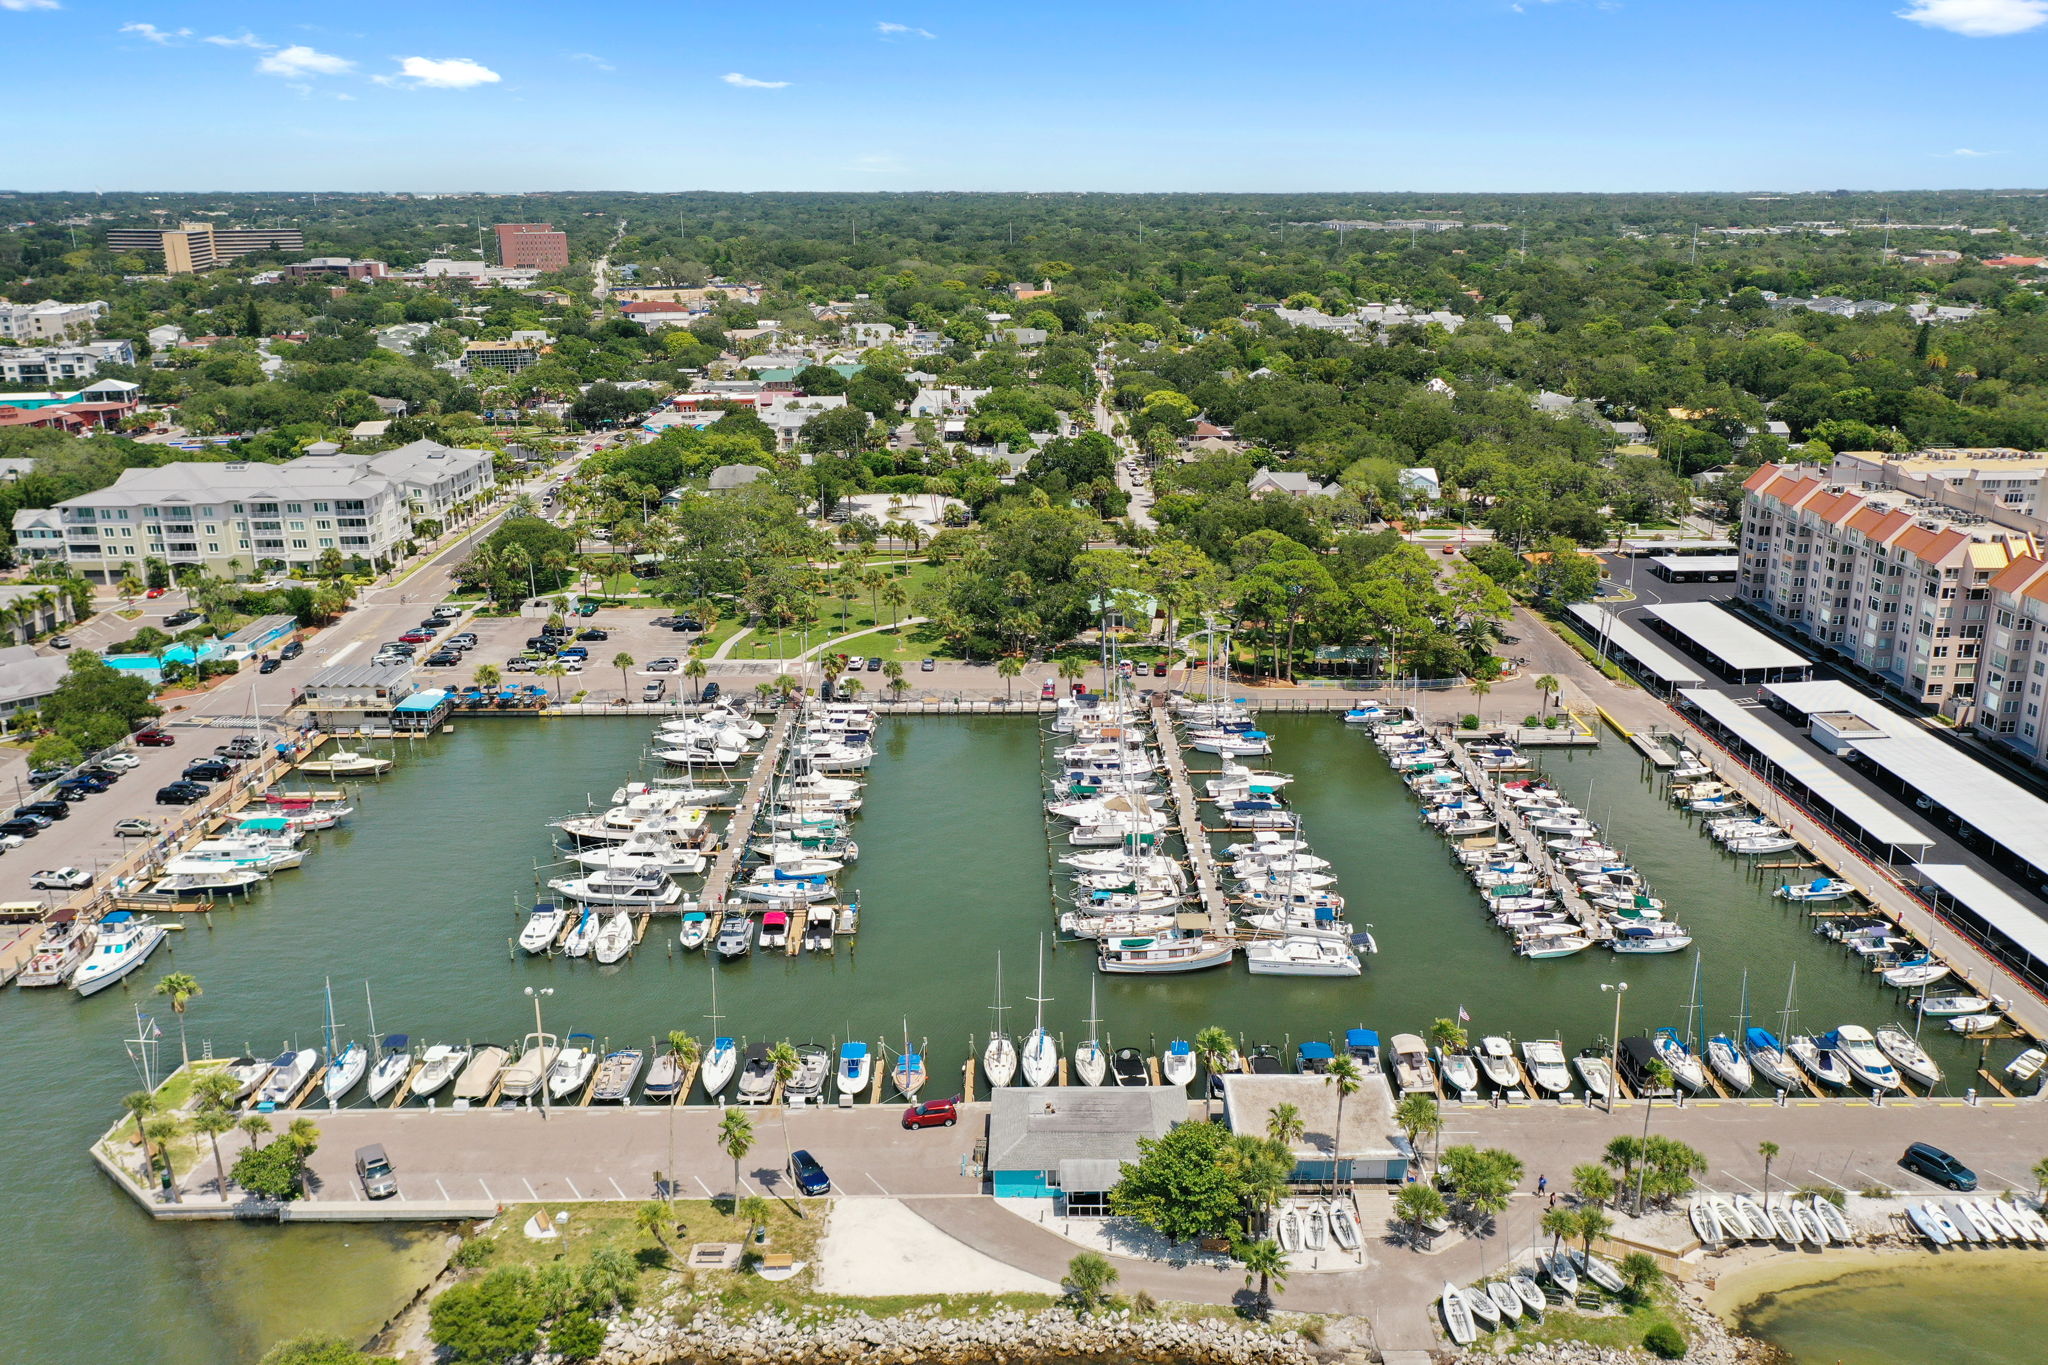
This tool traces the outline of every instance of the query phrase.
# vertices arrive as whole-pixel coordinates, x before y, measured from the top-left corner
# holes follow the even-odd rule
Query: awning
[[[1061,1161],[1057,1167],[1058,1183],[1064,1193],[1071,1195],[1077,1192],[1092,1193],[1106,1192],[1115,1187],[1121,1177],[1121,1164],[1118,1160],[1097,1158],[1069,1158]]]

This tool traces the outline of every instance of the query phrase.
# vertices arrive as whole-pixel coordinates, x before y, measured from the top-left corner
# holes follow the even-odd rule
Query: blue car
[[[831,1189],[831,1180],[822,1166],[807,1150],[799,1149],[791,1154],[791,1170],[801,1194],[814,1196],[828,1194]]]

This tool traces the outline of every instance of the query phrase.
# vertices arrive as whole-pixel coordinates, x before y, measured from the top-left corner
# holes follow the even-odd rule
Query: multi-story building
[[[300,229],[231,228],[188,222],[177,228],[108,228],[107,245],[112,251],[138,251],[162,256],[167,274],[194,273],[211,269],[254,251],[303,251],[305,237]]]
[[[444,519],[477,504],[494,482],[490,453],[418,443],[379,455],[310,455],[285,463],[183,463],[124,471],[113,486],[61,502],[51,509],[23,509],[14,516],[17,541],[25,557],[54,558],[50,529],[62,529],[61,556],[89,578],[111,582],[155,557],[174,566],[198,564],[223,575],[269,565],[310,568],[330,549],[347,559],[382,568],[412,536],[416,517]]]
[[[304,262],[289,264],[283,267],[283,278],[294,282],[322,278],[332,278],[344,280],[375,279],[385,278],[389,272],[386,263],[371,259],[356,259],[344,257],[317,257]]]
[[[1747,480],[1740,539],[1739,595],[1775,621],[1880,678],[1911,699],[1967,719],[1973,713],[1985,639],[1992,617],[1993,583],[2019,560],[2042,556],[2041,543],[2029,526],[1994,523],[1983,516],[1879,487],[1851,488],[1818,467],[1765,465]]]
[[[2042,483],[2048,476],[2048,453],[1998,448],[1933,448],[1902,454],[1879,452],[1841,452],[1833,461],[1829,475],[1836,482],[1873,484],[1936,499],[1965,511],[1997,519],[2015,513],[2029,518],[2043,515]]]
[[[541,354],[541,348],[533,342],[508,340],[499,341],[479,341],[466,344],[463,357],[464,368],[468,371],[487,369],[515,374],[537,363]]]
[[[0,347],[0,381],[6,384],[59,388],[93,378],[103,364],[134,365],[136,358],[132,344],[123,338],[49,347]]]
[[[495,226],[501,267],[530,268],[546,271],[567,269],[569,262],[568,237],[547,223],[501,224]]]
[[[74,340],[89,335],[99,318],[108,311],[108,304],[103,301],[68,303],[47,300],[37,303],[16,303],[0,302],[0,337],[19,343]]]

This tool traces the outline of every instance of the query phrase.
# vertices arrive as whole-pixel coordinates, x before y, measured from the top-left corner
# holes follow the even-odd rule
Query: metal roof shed
[[[1769,682],[1808,677],[1812,662],[1712,602],[1653,604],[1644,613],[1659,629],[1685,645],[1694,655],[1710,662],[1732,680],[1742,682]]]
[[[1610,653],[1624,660],[1631,668],[1660,684],[1658,690],[1667,695],[1673,688],[1702,685],[1706,680],[1697,667],[1681,659],[1655,640],[1605,608],[1589,603],[1579,603],[1569,608],[1570,614],[1581,624],[1583,634],[1596,641],[1605,640]]]
[[[1936,890],[1927,897],[1937,910],[1962,924],[1969,933],[2038,989],[2048,988],[2048,922],[2033,908],[2005,892],[1970,866],[1949,864],[1915,864],[1914,871]]]

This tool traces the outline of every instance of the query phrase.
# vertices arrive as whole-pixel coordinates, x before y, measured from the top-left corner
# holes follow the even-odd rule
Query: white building
[[[61,389],[70,387],[74,382],[94,378],[102,364],[134,365],[136,358],[132,344],[123,338],[43,347],[0,347],[0,380],[8,384]]]
[[[0,337],[20,342],[69,340],[89,335],[99,318],[108,311],[108,304],[103,301],[68,303],[46,300],[38,303],[0,303]]]

